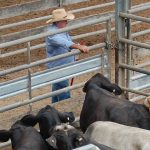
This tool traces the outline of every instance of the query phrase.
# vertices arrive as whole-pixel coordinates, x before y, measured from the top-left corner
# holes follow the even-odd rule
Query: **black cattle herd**
[[[30,114],[25,116],[19,120],[14,123],[9,130],[0,130],[0,142],[5,142],[11,139],[12,149],[15,150],[71,150],[91,143],[98,147],[102,150],[111,150],[113,149],[86,137],[84,133],[86,132],[88,127],[93,123],[97,121],[110,121],[129,126],[141,128],[145,129],[150,130],[150,116],[149,109],[143,105],[134,103],[124,99],[118,98],[117,94],[118,95],[122,94],[121,88],[117,85],[112,83],[105,77],[102,74],[98,73],[86,82],[83,88],[83,92],[85,92],[85,98],[81,112],[80,117],[80,130],[75,128],[72,123],[75,119],[74,113],[70,112],[60,112],[53,107],[48,105],[43,108],[35,115]],[[34,126],[37,124],[39,124],[39,132]],[[96,134],[101,134],[100,132]]]

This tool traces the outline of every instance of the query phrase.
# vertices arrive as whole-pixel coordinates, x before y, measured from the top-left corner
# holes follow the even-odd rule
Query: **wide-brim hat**
[[[62,8],[54,10],[52,12],[52,18],[45,22],[47,23],[51,23],[65,20],[73,20],[75,18],[74,14],[64,11],[66,10]]]

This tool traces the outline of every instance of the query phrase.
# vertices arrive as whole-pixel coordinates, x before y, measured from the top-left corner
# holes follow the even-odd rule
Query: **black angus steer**
[[[111,93],[112,92],[114,91],[116,95],[122,94],[121,93],[121,89],[116,85],[109,82],[105,82],[107,78],[106,78],[101,74],[95,74],[91,79],[86,82],[84,87],[83,90],[86,94],[85,96],[85,100],[81,111],[80,118],[80,127],[83,132],[85,132],[88,126],[94,122],[97,121],[110,121],[126,125],[131,126],[137,127],[150,130],[150,114],[148,110],[144,105],[138,104],[122,99],[119,98]]]
[[[114,150],[112,149],[111,148],[106,146],[99,143],[94,140],[92,140],[88,138],[85,138],[87,137],[83,135],[83,133],[72,126],[67,124],[60,124],[62,125],[58,125],[54,127],[52,131],[52,135],[47,139],[45,140],[54,148],[60,150],[72,150],[79,147],[89,144],[93,144],[95,145],[102,150]]]
[[[11,126],[10,130],[0,130],[0,142],[5,142],[11,139],[12,147],[13,150],[53,150],[53,148],[50,148],[49,145],[42,137],[37,130],[32,127],[27,127],[23,125],[21,121],[17,121]]]
[[[51,131],[51,129],[57,125],[60,125],[62,123],[73,122],[75,119],[74,114],[71,112],[63,112],[65,113],[60,112],[54,108],[49,105],[46,106],[40,110],[36,116],[30,114],[25,116],[24,117],[22,120],[24,124],[28,125],[29,126],[33,126],[37,123],[39,123],[40,132],[43,138],[45,139],[49,137],[50,135],[49,131]]]

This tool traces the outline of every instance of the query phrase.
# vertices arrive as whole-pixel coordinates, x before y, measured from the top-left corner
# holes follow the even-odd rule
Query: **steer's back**
[[[115,149],[122,150],[149,150],[150,148],[150,131],[138,128],[132,127],[127,126],[112,122],[110,122],[98,121],[90,125],[85,133],[85,135],[88,139],[97,141],[97,142],[113,148]]]

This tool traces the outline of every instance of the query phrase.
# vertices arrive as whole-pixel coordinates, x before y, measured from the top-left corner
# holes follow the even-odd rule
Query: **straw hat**
[[[52,11],[52,18],[45,22],[47,23],[51,23],[64,20],[73,20],[75,18],[74,14],[67,12],[66,12],[64,8],[60,8],[62,9],[57,9]]]

